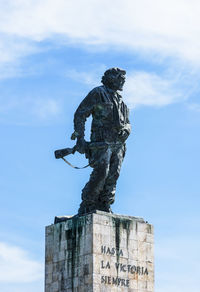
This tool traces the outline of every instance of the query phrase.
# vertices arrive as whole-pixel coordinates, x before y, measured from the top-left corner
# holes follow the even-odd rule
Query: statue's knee
[[[97,170],[97,176],[99,180],[103,180],[107,178],[109,172],[109,168],[108,165],[101,165]]]

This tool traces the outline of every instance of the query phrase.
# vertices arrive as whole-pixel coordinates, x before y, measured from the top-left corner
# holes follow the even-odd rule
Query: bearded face
[[[125,82],[125,75],[119,74],[119,75],[114,78],[113,77],[112,83],[112,87],[114,88],[110,88],[114,90],[118,90],[122,91],[123,90],[123,86]]]
[[[125,82],[125,76],[126,72],[117,68],[114,68],[107,70],[102,78],[102,83],[107,87],[115,91],[119,90],[121,91],[123,90],[123,86]]]

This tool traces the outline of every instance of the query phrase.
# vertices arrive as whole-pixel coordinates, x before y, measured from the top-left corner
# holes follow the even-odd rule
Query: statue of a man
[[[126,71],[118,68],[111,68],[106,71],[102,78],[103,85],[95,88],[86,96],[77,109],[74,116],[74,132],[71,138],[73,139],[77,139],[76,150],[81,153],[86,153],[90,165],[93,169],[89,180],[82,191],[82,201],[78,213],[80,215],[97,210],[111,212],[110,205],[114,203],[116,186],[117,180],[119,176],[121,165],[125,155],[126,147],[125,142],[129,135],[131,130],[129,119],[129,112],[127,107],[118,91],[122,91],[125,80]],[[91,142],[89,143],[84,140],[85,124],[86,120],[91,114],[93,118],[91,129]]]

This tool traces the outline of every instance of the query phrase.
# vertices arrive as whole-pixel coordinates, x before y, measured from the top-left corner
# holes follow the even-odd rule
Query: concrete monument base
[[[147,223],[141,218],[112,214],[104,212],[98,211],[95,213],[82,216],[66,217],[66,221],[54,224],[46,227],[45,266],[45,292],[143,292],[154,292],[154,268],[153,245],[153,226]]]

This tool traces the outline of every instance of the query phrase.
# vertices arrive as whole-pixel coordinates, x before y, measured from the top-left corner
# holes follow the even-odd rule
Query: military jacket
[[[104,86],[100,86],[95,88],[86,96],[77,109],[74,116],[74,129],[80,137],[84,137],[85,125],[86,120],[91,114],[93,118],[91,129],[91,142],[125,142],[121,140],[120,134],[123,130],[130,134],[131,128],[129,120],[129,111],[121,96],[118,92],[115,92],[108,88]]]

